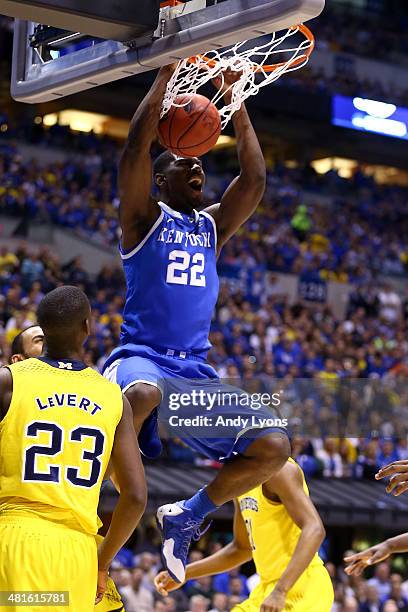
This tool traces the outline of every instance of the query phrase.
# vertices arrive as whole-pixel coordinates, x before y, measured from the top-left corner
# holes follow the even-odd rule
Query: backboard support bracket
[[[35,50],[29,47],[28,40],[34,29],[33,22],[16,20],[13,47],[13,63],[11,83],[11,95],[15,100],[31,103],[45,102],[157,68],[163,65],[203,52],[223,47],[296,25],[318,16],[324,8],[325,0],[228,0],[205,8],[163,20],[161,37],[155,39],[149,44],[138,45],[136,40],[131,48],[119,42],[105,41],[43,63]]]

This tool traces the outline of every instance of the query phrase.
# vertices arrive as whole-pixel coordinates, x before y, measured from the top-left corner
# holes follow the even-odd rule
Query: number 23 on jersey
[[[77,487],[91,488],[96,485],[99,479],[102,465],[101,459],[105,446],[105,435],[99,428],[79,426],[72,429],[66,430],[56,423],[47,421],[35,421],[28,424],[25,431],[25,438],[32,443],[25,446],[23,464],[22,482],[52,483],[57,484],[65,482]]]

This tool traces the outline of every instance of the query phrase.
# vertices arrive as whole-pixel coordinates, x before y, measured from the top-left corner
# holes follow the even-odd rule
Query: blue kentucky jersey
[[[204,356],[210,345],[208,338],[213,310],[217,300],[219,284],[216,268],[216,229],[214,220],[208,213],[193,211],[191,217],[174,210],[160,202],[161,214],[145,238],[131,251],[121,251],[127,285],[127,292],[121,338],[121,344],[131,343],[150,346],[157,349],[172,349]]]

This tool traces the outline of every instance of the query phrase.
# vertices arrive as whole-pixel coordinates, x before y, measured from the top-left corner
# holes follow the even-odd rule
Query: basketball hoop
[[[198,89],[218,76],[221,80],[220,87],[213,97],[212,102],[217,105],[221,118],[222,129],[226,126],[233,115],[247,98],[258,93],[261,88],[275,81],[285,73],[296,70],[306,65],[314,48],[315,42],[313,34],[307,26],[301,25],[290,27],[281,37],[273,33],[268,41],[257,46],[248,47],[249,41],[240,42],[226,49],[219,51],[215,50],[204,54],[191,57],[180,61],[176,69],[168,83],[163,102],[161,118],[169,111],[171,106],[183,106],[189,103],[174,104],[176,96],[183,94],[188,96],[196,93]],[[225,81],[224,74],[227,69],[240,74],[239,78],[223,92]],[[301,43],[283,47],[283,43],[298,33],[303,37]],[[268,58],[284,53],[288,55],[287,59],[274,63]],[[222,106],[224,94],[231,92],[231,102]]]

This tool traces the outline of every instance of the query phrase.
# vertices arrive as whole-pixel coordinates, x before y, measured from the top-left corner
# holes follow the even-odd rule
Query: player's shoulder
[[[11,364],[7,364],[1,369],[7,370],[12,373],[23,372],[35,372],[43,369],[43,365],[41,361],[35,358],[29,358],[21,361],[18,361]]]
[[[214,221],[218,212],[220,207],[220,203],[215,203],[213,204],[208,206],[199,212],[199,216],[200,215]]]
[[[283,467],[267,481],[268,489],[273,490],[274,488],[278,489],[283,486],[296,485],[303,485],[303,472],[300,466],[291,458],[289,458]]]

